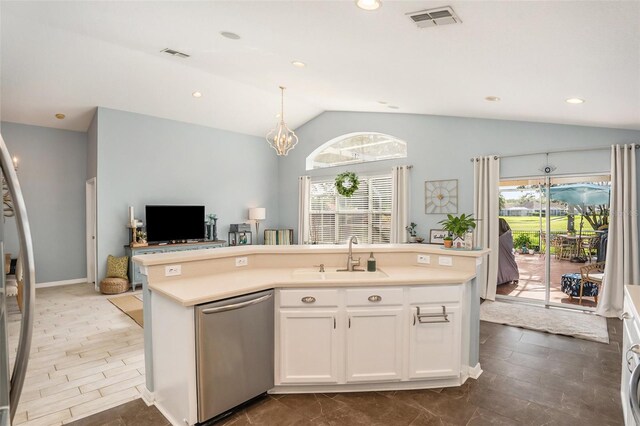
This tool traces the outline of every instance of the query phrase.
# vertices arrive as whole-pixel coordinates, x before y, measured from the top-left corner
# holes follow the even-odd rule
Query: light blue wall
[[[436,223],[445,216],[424,213],[424,184],[425,180],[459,179],[459,213],[471,213],[473,209],[473,168],[470,160],[473,156],[518,154],[566,149],[607,146],[613,144],[640,143],[640,131],[509,121],[422,115],[342,112],[326,112],[295,130],[300,141],[294,150],[279,160],[280,213],[280,226],[297,228],[297,177],[306,174],[313,176],[333,176],[347,169],[361,173],[369,171],[385,171],[395,164],[410,164],[414,166],[411,172],[411,198],[412,202],[410,220],[418,224],[419,235],[426,236],[430,228],[440,228]],[[408,159],[386,161],[353,166],[323,169],[306,172],[305,159],[318,146],[340,135],[362,131],[370,131],[384,133],[398,137],[408,142]],[[557,167],[553,175],[592,172],[608,172],[610,167],[608,150],[551,155],[549,162]],[[501,159],[501,177],[542,175],[539,168],[547,163],[544,155],[516,158]]]
[[[79,279],[86,278],[85,235],[85,194],[87,143],[86,133],[3,122],[2,133],[11,154],[19,158],[18,176],[28,212],[33,241],[37,283]],[[6,251],[16,257],[19,249],[14,218],[8,218],[5,223]]]
[[[86,157],[87,165],[87,174],[86,178],[88,180],[97,176],[97,141],[98,133],[97,135],[98,123],[98,115],[99,114],[95,113],[89,127],[87,131],[87,159]]]
[[[126,226],[128,205],[134,206],[137,218],[144,220],[144,206],[148,204],[183,204],[206,205],[206,213],[215,213],[219,216],[218,237],[226,241],[229,224],[247,221],[249,207],[266,207],[267,216],[260,229],[278,226],[279,207],[277,186],[278,176],[278,158],[264,139],[185,123],[98,107],[97,145],[98,173],[97,179],[98,209],[98,279],[104,278],[107,254],[124,255],[124,245],[130,241]]]

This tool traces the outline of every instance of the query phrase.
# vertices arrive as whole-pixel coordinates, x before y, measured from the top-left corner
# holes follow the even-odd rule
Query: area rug
[[[608,344],[609,340],[606,318],[581,312],[574,312],[566,310],[540,307],[521,304],[486,301],[480,305],[480,320],[562,335]]]
[[[142,295],[124,295],[126,296],[121,296],[109,298],[108,301],[114,305],[124,313],[130,317],[139,325],[143,328],[143,304],[141,299]]]

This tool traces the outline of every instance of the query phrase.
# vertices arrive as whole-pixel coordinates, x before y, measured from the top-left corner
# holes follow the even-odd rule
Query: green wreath
[[[336,176],[335,181],[335,186],[339,194],[345,197],[350,197],[358,190],[359,186],[359,182],[358,178],[356,174],[352,172],[344,172]]]

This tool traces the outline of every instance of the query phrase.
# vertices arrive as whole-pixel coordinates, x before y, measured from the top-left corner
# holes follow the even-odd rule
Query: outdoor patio
[[[520,279],[517,283],[497,285],[497,295],[505,295],[536,300],[541,301],[545,301],[545,285],[544,281],[545,273],[545,254],[522,254],[516,253],[515,258],[519,269]],[[579,273],[582,266],[586,265],[586,263],[573,263],[567,260],[558,260],[552,254],[551,261],[551,282],[550,302],[555,303],[578,305],[578,306],[594,308],[596,305],[592,297],[584,297],[581,305],[579,303],[579,298],[574,298],[572,302],[568,296],[561,291],[561,278],[563,274],[572,273]]]

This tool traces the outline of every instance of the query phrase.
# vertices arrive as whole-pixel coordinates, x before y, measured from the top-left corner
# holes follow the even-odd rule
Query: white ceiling
[[[640,129],[640,1],[385,1],[377,12],[364,12],[351,1],[299,1],[148,2],[25,2],[1,2],[1,120],[85,131],[97,105],[262,136],[275,125],[279,106],[279,85],[286,85],[285,120],[294,128],[326,110],[391,112],[476,117]],[[445,5],[451,5],[464,23],[418,30],[404,13]],[[159,51],[168,47],[192,55],[187,59],[172,57]],[[237,42],[220,36],[219,31],[232,31],[242,36]],[[564,101],[571,96],[587,99],[583,105],[569,105]],[[293,67],[290,62],[297,59],[309,64],[305,69]],[[393,111],[377,101],[386,101],[401,108]],[[500,96],[502,102],[486,102],[485,96]],[[196,89],[204,94],[199,100],[190,95]],[[63,121],[53,118],[60,111],[68,116]]]

